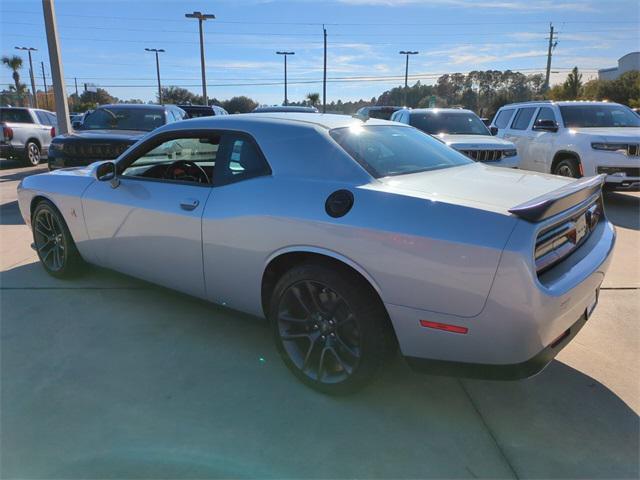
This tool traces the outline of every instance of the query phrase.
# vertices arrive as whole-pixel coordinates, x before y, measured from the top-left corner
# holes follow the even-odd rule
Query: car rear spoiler
[[[597,176],[580,179],[567,185],[514,207],[509,210],[509,212],[531,222],[537,222],[555,215],[572,207],[586,200],[592,196],[600,192],[605,181],[606,175],[602,174]]]

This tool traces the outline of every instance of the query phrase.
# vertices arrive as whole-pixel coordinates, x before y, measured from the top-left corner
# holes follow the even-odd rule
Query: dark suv
[[[75,166],[84,166],[99,160],[108,160],[115,159],[129,147],[149,132],[163,125],[185,119],[187,115],[185,111],[174,105],[124,104],[102,105],[94,110],[86,113],[81,123],[73,133],[58,136],[53,139],[49,147],[48,164],[50,170]]]
[[[228,115],[228,112],[223,108],[218,106],[212,105],[213,106],[184,104],[185,105],[178,105],[178,107],[184,110],[187,114],[188,118],[196,118],[200,117],[213,116]]]

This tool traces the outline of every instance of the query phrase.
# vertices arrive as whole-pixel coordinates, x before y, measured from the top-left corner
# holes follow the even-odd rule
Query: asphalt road
[[[640,336],[640,195],[615,193],[606,197],[607,212],[618,228],[618,243],[596,312],[576,338],[542,374],[517,383],[467,380],[413,374],[399,358],[385,369],[377,382],[357,395],[344,398],[323,397],[298,383],[279,360],[264,321],[227,310],[105,270],[91,269],[80,280],[58,281],[46,275],[29,247],[31,237],[18,212],[15,189],[19,180],[38,169],[6,169],[0,171],[0,387],[0,478],[354,478],[451,478],[468,477],[519,478],[639,478]]]

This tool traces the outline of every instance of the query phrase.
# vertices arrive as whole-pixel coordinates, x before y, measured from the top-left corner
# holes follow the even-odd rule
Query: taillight
[[[423,327],[436,329],[454,333],[465,334],[468,332],[468,328],[461,326],[436,322],[425,320],[420,320],[420,325]]]
[[[51,129],[50,134],[52,138],[56,136],[56,129],[54,125]]]
[[[7,126],[3,126],[2,128],[3,134],[3,138],[4,136],[5,140],[9,140],[13,139],[13,129]]]

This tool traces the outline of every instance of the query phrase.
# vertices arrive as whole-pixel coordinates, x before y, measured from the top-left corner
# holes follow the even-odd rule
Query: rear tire
[[[40,148],[38,144],[32,141],[28,141],[25,146],[24,161],[27,166],[38,166],[41,160],[41,153]]]
[[[43,200],[35,207],[32,217],[32,229],[35,247],[39,258],[45,270],[51,275],[57,278],[69,278],[78,274],[84,264],[62,215],[50,201]]]
[[[332,395],[340,395],[352,393],[362,388],[371,381],[387,357],[393,344],[390,338],[387,313],[379,299],[367,284],[355,274],[316,263],[306,263],[292,268],[280,278],[274,289],[270,305],[269,316],[276,345],[285,364],[303,383],[320,392]]]
[[[578,161],[572,158],[567,158],[559,161],[556,165],[553,173],[557,175],[574,178],[581,178]]]

